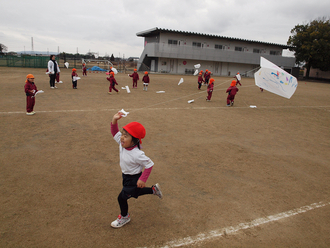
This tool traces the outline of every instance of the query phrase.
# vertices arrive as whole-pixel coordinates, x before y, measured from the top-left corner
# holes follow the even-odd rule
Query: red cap
[[[148,72],[146,70],[144,74],[148,74]]]
[[[212,78],[211,77],[209,84],[213,83],[215,80]]]
[[[142,144],[141,138],[142,140],[145,137],[146,133],[146,131],[142,124],[141,124],[137,122],[131,122],[123,127],[123,129],[124,129],[132,136],[139,139],[141,144]]]
[[[231,86],[235,86],[236,85],[236,81],[234,80],[233,79],[230,85]]]

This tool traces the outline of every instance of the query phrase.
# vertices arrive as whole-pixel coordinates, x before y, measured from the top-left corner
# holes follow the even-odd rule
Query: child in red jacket
[[[239,72],[237,72],[237,74],[233,77],[237,80],[236,85],[239,84],[241,86],[240,80],[241,82],[241,77]]]
[[[86,65],[84,62],[82,68],[83,72],[83,76],[87,76],[87,70]]]
[[[229,88],[227,89],[226,93],[228,93],[227,102],[227,106],[230,107],[228,106],[233,106],[234,102],[234,100],[235,96],[239,89],[236,86],[236,80],[232,80],[232,81]]]
[[[209,83],[209,81],[211,74],[210,70],[209,72],[207,68],[204,74],[204,78],[205,82],[204,84],[208,85]]]
[[[77,89],[77,81],[78,73],[77,75],[76,70],[74,67],[72,70],[72,76],[71,74],[72,80],[72,85],[73,89]]]
[[[110,77],[106,79],[110,82],[109,90],[108,94],[111,94],[113,88],[118,94],[119,92],[120,91],[115,88],[115,85],[118,85],[114,76],[114,72],[112,70],[110,73]]]
[[[212,78],[211,78],[207,87],[207,91],[208,95],[206,99],[206,101],[210,101],[212,96],[214,85],[214,81],[216,81]]]
[[[201,87],[201,86],[204,81],[202,72],[200,72],[198,78],[198,88],[200,91]]]
[[[143,74],[145,74],[142,80],[143,82],[144,87],[143,90],[147,91],[149,82],[150,82],[150,77],[149,79],[148,73],[146,70],[145,73]]]
[[[127,75],[133,78],[133,88],[137,88],[137,81],[139,80],[139,76],[137,72],[137,69],[134,69],[134,71],[131,75]]]
[[[34,115],[35,113],[33,110],[35,103],[35,95],[37,91],[38,91],[36,86],[34,83],[34,77],[32,74],[28,74],[26,78],[27,78],[25,84],[24,88],[26,95],[27,99],[26,103],[26,107],[27,115]]]

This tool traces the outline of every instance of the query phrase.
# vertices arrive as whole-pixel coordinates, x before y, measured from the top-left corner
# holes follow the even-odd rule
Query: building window
[[[235,51],[239,51],[242,52],[243,51],[242,47],[235,47]]]
[[[168,40],[168,44],[175,45],[179,44],[178,43],[178,40]]]
[[[258,49],[254,48],[253,51],[253,53],[260,53],[260,49]]]
[[[278,51],[270,51],[270,55],[280,55],[280,52]]]
[[[192,45],[194,47],[201,47],[201,43],[199,42],[193,42]]]
[[[221,49],[222,51],[223,47],[222,45],[221,45],[215,44],[215,49]]]

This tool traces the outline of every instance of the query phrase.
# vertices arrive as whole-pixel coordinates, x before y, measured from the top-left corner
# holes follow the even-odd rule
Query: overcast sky
[[[153,0],[114,0],[56,0],[52,1],[46,0],[0,0],[0,43],[8,47],[8,51],[31,51],[31,37],[33,37],[34,51],[64,52],[85,54],[89,52],[98,52],[100,56],[112,54],[116,57],[139,57],[143,50],[143,37],[137,37],[136,33],[156,27],[160,28],[208,34],[282,44],[286,44],[292,28],[299,24],[306,24],[315,19],[323,17],[329,18],[330,8],[330,1],[324,0],[303,1],[299,0],[279,0],[275,1],[265,0],[170,0],[163,1]]]

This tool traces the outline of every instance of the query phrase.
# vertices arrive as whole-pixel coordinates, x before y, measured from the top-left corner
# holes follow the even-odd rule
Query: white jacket
[[[54,74],[55,73],[54,68],[54,64],[52,60],[49,60],[48,65],[48,71],[50,74]],[[60,70],[57,62],[55,61],[57,67],[57,71],[59,74]]]

